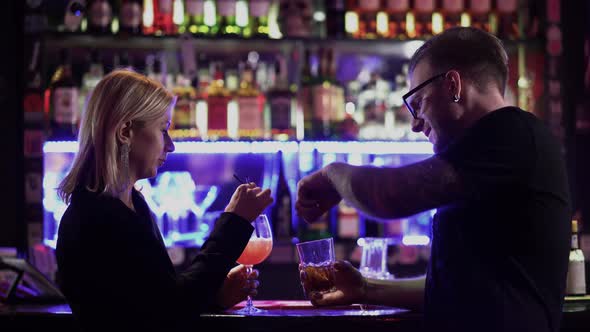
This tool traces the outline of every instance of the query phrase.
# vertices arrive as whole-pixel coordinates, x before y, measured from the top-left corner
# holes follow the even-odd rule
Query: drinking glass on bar
[[[250,275],[252,271],[253,265],[263,262],[271,253],[273,245],[273,241],[272,234],[267,215],[261,214],[251,223],[255,228],[246,247],[239,258],[237,260],[238,263],[247,267],[247,275]],[[265,310],[257,308],[253,305],[251,296],[248,295],[246,305],[245,307],[237,311],[238,313],[248,315],[262,312]]]
[[[304,272],[307,278],[302,282],[305,295],[309,300],[311,291],[324,293],[329,292],[334,290],[334,270],[333,266],[335,259],[333,237],[323,239],[299,243],[296,245],[300,263],[299,270]]]

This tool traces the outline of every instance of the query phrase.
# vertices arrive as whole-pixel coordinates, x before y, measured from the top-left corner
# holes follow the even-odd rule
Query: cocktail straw
[[[255,232],[257,237],[260,238],[259,230],[258,229],[257,225],[257,221],[255,218],[254,222]],[[244,184],[247,183],[242,180],[234,173],[233,175],[236,180],[241,184]]]

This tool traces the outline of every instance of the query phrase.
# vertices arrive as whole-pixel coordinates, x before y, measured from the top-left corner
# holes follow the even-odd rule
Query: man
[[[334,163],[302,179],[299,184],[296,208],[301,217],[311,223],[342,199],[364,212],[377,218],[399,218],[437,207],[433,223],[432,253],[426,278],[400,279],[384,285],[365,280],[348,262],[337,262],[335,266],[337,291],[325,294],[311,294],[314,305],[344,304],[364,301],[423,310],[427,327],[443,331],[559,331],[568,258],[570,226],[570,202],[565,168],[559,145],[546,128],[534,115],[506,104],[503,98],[508,73],[506,53],[497,37],[473,28],[454,28],[430,39],[415,53],[410,62],[410,90],[403,98],[413,117],[412,129],[425,134],[434,147],[435,155],[419,163],[397,168],[381,168]]]

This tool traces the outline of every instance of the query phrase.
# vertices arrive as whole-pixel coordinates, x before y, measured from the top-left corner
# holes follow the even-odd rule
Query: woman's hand
[[[238,186],[224,212],[232,212],[251,222],[267,207],[273,202],[270,189],[263,190],[259,187],[257,187],[255,183],[251,182],[252,183],[244,184]]]
[[[324,294],[313,291],[309,293],[309,299],[314,306],[345,305],[356,303],[364,303],[366,296],[366,281],[359,271],[355,268],[347,261],[336,261],[334,264],[334,282],[335,290]],[[303,285],[308,286],[308,280],[303,269],[300,273],[300,278]]]
[[[216,302],[222,308],[227,309],[232,307],[245,299],[249,294],[252,298],[257,295],[257,288],[259,284],[258,279],[258,270],[253,269],[251,274],[247,276],[246,273],[246,267],[243,265],[238,265],[230,270],[222,286],[217,295]]]

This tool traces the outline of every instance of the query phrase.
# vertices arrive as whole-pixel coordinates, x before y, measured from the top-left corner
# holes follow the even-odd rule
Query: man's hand
[[[356,269],[347,261],[336,261],[334,264],[334,284],[335,290],[327,293],[310,292],[309,297],[311,303],[315,306],[346,305],[357,303],[363,303],[366,299],[366,282],[360,272]],[[300,278],[303,285],[307,282],[305,273],[302,269],[300,272]]]
[[[307,176],[300,180],[298,184],[298,189],[297,198],[295,206],[298,214],[301,217],[307,222],[313,222],[335,205],[339,203],[342,198],[333,185],[331,181],[326,174],[326,168],[324,168]]]

